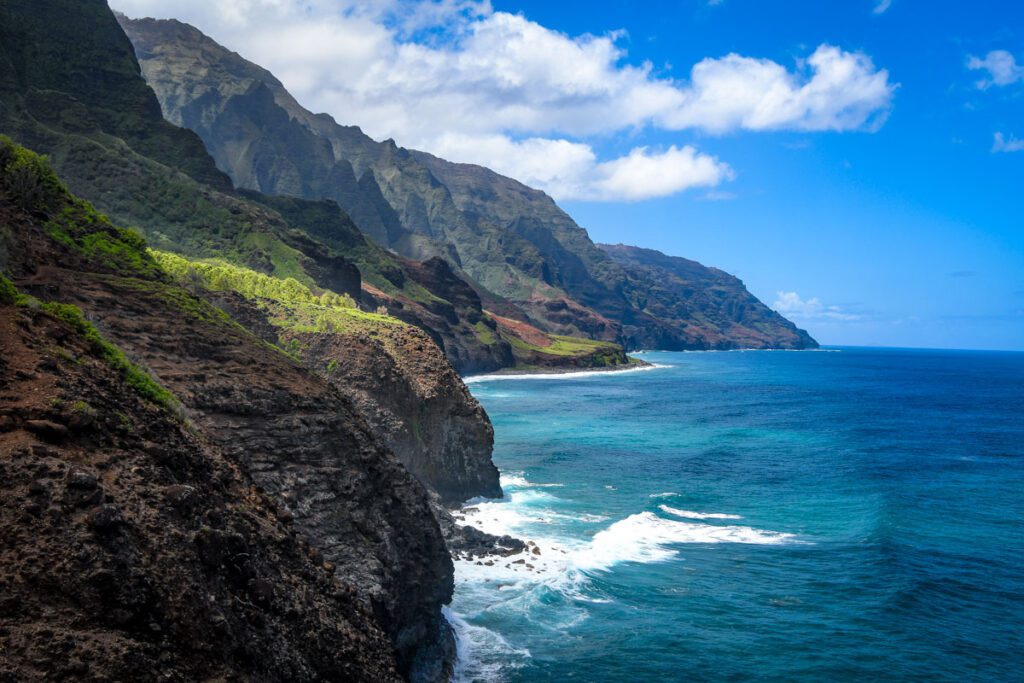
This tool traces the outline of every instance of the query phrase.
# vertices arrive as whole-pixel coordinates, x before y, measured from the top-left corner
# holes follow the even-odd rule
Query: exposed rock
[[[24,425],[26,429],[39,435],[46,440],[59,441],[68,435],[68,430],[66,426],[48,420],[36,419],[24,421]]]
[[[353,598],[391,638],[398,672],[417,681],[443,678],[454,652],[451,633],[439,609],[450,600],[453,584],[451,560],[431,511],[428,494],[374,434],[345,397],[284,354],[260,340],[204,302],[167,283],[166,278],[148,268],[144,253],[125,263],[142,263],[136,270],[96,261],[46,235],[46,216],[30,217],[0,199],[0,236],[6,240],[10,272],[24,292],[77,305],[109,339],[177,396],[203,438],[239,470],[216,468],[204,475],[203,487],[227,487],[240,470],[294,515],[292,524],[310,539],[333,566],[335,575],[356,590]],[[245,533],[226,525],[216,510],[204,522],[218,543],[189,545],[205,563],[230,569],[229,557],[249,552]],[[160,433],[143,429],[136,447],[150,462],[175,471],[185,465],[180,447]],[[125,482],[110,487],[67,490],[67,505],[80,510],[113,503],[127,516]],[[104,427],[95,433],[69,433],[61,444],[77,439],[100,440],[107,432],[122,433],[118,407],[104,403],[102,393],[63,396],[64,401],[84,400],[101,414]],[[106,538],[120,538],[114,512],[97,512],[94,518]],[[224,642],[231,620],[211,622],[210,642]],[[147,492],[148,507],[165,510],[159,489]],[[102,222],[68,229],[108,231],[116,229]],[[31,503],[28,515],[46,517],[41,503]],[[22,413],[39,415],[44,410],[36,405]],[[89,356],[76,348],[70,357]],[[349,652],[354,661],[367,653]],[[186,482],[163,480],[160,486]],[[116,502],[103,499],[114,493]]]
[[[79,470],[74,470],[69,475],[67,481],[67,487],[72,488],[86,490],[91,490],[96,489],[98,484],[96,476],[90,473]]]
[[[406,326],[395,326],[371,336],[309,333],[296,335],[304,358],[341,391],[353,399],[356,406],[376,432],[420,481],[438,493],[444,503],[454,504],[476,496],[502,497],[498,471],[491,460],[493,430],[487,415],[428,337],[420,330]]]
[[[83,680],[184,681],[219,679],[315,681],[319,680],[400,681],[392,646],[350,585],[313,564],[294,539],[291,528],[274,519],[270,502],[214,445],[164,409],[157,408],[120,381],[115,370],[91,353],[88,343],[48,314],[0,304],[0,331],[6,363],[0,364],[0,385],[11,390],[3,404],[31,413],[46,410],[52,400],[86,399],[103,410],[99,428],[90,434],[71,433],[59,446],[29,449],[33,435],[22,428],[0,434],[0,566],[0,678],[7,680]],[[88,493],[100,487],[92,471],[104,472],[104,488],[119,501],[69,513],[44,494],[61,479],[74,490]],[[161,505],[161,492],[177,486],[191,488],[203,512],[185,517]],[[189,538],[208,528],[217,532],[222,563],[212,569]],[[146,440],[162,443],[176,458],[165,465],[148,453]],[[15,373],[43,358],[54,359],[53,371],[19,376]],[[57,348],[75,351],[76,361],[61,360]]]

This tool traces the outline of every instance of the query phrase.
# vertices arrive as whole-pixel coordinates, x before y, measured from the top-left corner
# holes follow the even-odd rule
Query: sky
[[[739,276],[755,295],[812,333],[823,344],[1024,350],[1024,3],[939,0],[766,1],[762,0],[538,1],[528,0],[111,0],[111,5],[131,16],[173,17],[191,23],[246,58],[270,69],[305,107],[360,126],[370,135],[457,161],[479,163],[546,191],[598,242],[637,244],[718,267]]]

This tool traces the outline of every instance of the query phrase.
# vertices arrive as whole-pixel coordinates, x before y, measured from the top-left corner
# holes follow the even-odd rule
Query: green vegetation
[[[491,345],[497,342],[497,339],[494,332],[484,321],[480,320],[474,326],[475,334],[477,338],[482,344]]]
[[[5,136],[0,136],[0,191],[21,209],[46,218],[44,226],[47,233],[53,240],[81,254],[101,268],[137,275],[152,277],[159,276],[159,269],[145,251],[145,240],[136,232],[114,226],[108,218],[96,211],[92,204],[72,196],[50,166],[47,159],[13,142]]]
[[[0,188],[13,203],[23,210],[32,213],[46,212],[64,198],[68,196],[67,190],[50,167],[46,158],[16,144],[8,136],[0,135]]]
[[[188,283],[201,283],[205,288],[215,291],[232,291],[251,299],[260,298],[291,304],[310,304],[333,308],[356,309],[355,301],[347,294],[339,295],[328,290],[317,296],[305,285],[290,276],[282,279],[220,261],[191,261],[179,255],[153,250],[149,250],[150,255],[164,270],[179,280]]]
[[[309,285],[315,285],[314,281],[307,273],[303,266],[303,261],[307,259],[297,250],[283,243],[277,236],[267,233],[253,233],[246,236],[241,242],[246,247],[251,249],[257,253],[265,254],[272,265],[274,275],[279,278],[294,279]]]
[[[68,198],[69,203],[45,224],[46,233],[56,241],[82,254],[94,264],[108,270],[131,275],[154,278],[159,277],[160,269],[146,251],[146,243],[143,237],[136,232],[114,226],[107,217],[97,212],[91,204],[86,201]]]
[[[611,342],[599,341],[573,337],[554,335],[548,335],[552,342],[551,345],[545,347],[532,344],[515,335],[508,334],[503,337],[516,349],[550,355],[563,356],[579,356],[591,354],[596,352],[605,351],[619,353],[619,346]]]
[[[7,305],[21,304],[26,298],[19,293],[17,289],[10,280],[9,280],[0,272],[0,304]]]
[[[178,255],[150,249],[150,255],[164,270],[186,286],[200,286],[213,291],[236,293],[252,301],[266,313],[271,323],[293,332],[312,332],[345,333],[360,331],[382,326],[404,326],[402,322],[387,315],[360,311],[350,295],[324,291],[318,294],[294,278],[281,279],[221,261],[193,261]],[[286,347],[288,352],[296,352],[292,347]]]
[[[174,401],[173,395],[125,357],[122,351],[102,337],[96,328],[85,319],[80,309],[73,305],[54,302],[42,304],[42,309],[69,325],[89,343],[92,353],[120,373],[125,383],[143,397],[162,407],[170,407]]]
[[[534,367],[529,361],[537,360],[539,356],[548,356],[586,359],[586,366],[598,368],[622,365],[630,361],[624,356],[622,347],[612,342],[557,335],[547,335],[551,345],[543,346],[533,344],[513,334],[505,332],[501,337],[511,344],[518,361],[517,369],[530,369]]]

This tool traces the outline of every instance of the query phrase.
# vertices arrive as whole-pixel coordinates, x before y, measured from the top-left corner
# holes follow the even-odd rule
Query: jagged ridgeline
[[[398,147],[393,141],[375,142],[354,126],[339,125],[327,114],[314,114],[301,107],[270,72],[225,49],[194,28],[179,22],[119,18],[136,48],[145,77],[157,95],[167,119],[198,132],[218,164],[239,186],[268,193],[337,201],[375,241],[411,258],[443,257],[469,279],[487,307],[497,315],[545,333],[619,342],[630,348],[692,349],[711,348],[805,348],[817,346],[814,340],[752,296],[738,279],[725,277],[723,272],[689,261],[685,274],[672,273],[672,286],[664,286],[649,264],[598,247],[547,195],[482,167],[448,162],[431,155]],[[522,338],[511,334],[517,324],[502,329],[522,363]]]
[[[178,679],[267,676],[276,679],[441,680],[450,666],[454,645],[439,608],[452,597],[452,565],[424,483],[449,500],[501,493],[490,457],[491,427],[435,345],[419,330],[386,315],[360,312],[348,294],[322,290],[219,261],[198,261],[147,249],[140,235],[117,226],[68,190],[42,158],[0,136],[0,267],[0,314],[5,352],[1,360],[0,463],[6,482],[1,551],[26,582],[5,573],[1,670],[17,679],[105,676],[135,679],[159,671]]]

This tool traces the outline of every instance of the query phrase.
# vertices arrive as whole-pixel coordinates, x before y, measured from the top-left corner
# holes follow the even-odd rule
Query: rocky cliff
[[[817,348],[818,344],[808,334],[765,305],[747,291],[742,281],[726,272],[686,259],[668,256],[658,251],[621,245],[598,245],[628,273],[628,283],[623,289],[637,309],[657,319],[675,323],[652,338],[649,328],[641,325],[626,325],[623,331],[631,348],[692,349],[778,348],[791,349]]]
[[[354,591],[353,598],[390,639],[398,672],[414,680],[441,680],[453,655],[451,635],[439,608],[452,597],[452,565],[425,490],[374,433],[348,398],[281,350],[258,338],[218,309],[173,284],[136,234],[117,228],[85,202],[73,198],[38,157],[5,141],[0,146],[0,268],[10,273],[21,290],[40,299],[78,307],[103,336],[154,377],[168,392],[152,390],[150,395],[169,404],[178,400],[199,442],[209,444],[268,496],[278,515],[309,541],[312,556]],[[3,432],[32,430],[61,437],[68,428],[51,417],[38,416],[55,424],[4,420]],[[246,545],[226,531],[210,537],[211,553],[233,552],[230,559],[241,564]],[[147,451],[160,462],[175,461],[180,454],[165,443]],[[216,653],[209,655],[234,676],[245,673],[239,664]],[[256,614],[248,626],[267,629],[270,637],[285,637]],[[359,657],[373,659],[372,646],[362,640],[353,645]],[[108,361],[127,362],[98,344],[93,342]],[[126,376],[125,383],[147,387],[138,372]],[[5,467],[15,464],[14,451],[2,452]],[[107,612],[97,612],[93,621],[111,619]],[[5,409],[17,396],[8,392],[3,403]],[[54,598],[45,600],[46,609],[58,608]],[[239,514],[254,515],[241,504]],[[176,639],[163,649],[183,645]]]
[[[120,19],[135,47],[146,79],[155,90],[168,119],[198,132],[221,168],[240,185],[266,192],[336,200],[377,242],[411,258],[442,257],[473,284],[488,309],[551,334],[620,342],[632,347],[705,348],[709,339],[720,345],[741,345],[750,340],[740,327],[709,325],[701,315],[687,316],[683,306],[647,307],[637,304],[665,293],[644,290],[648,282],[631,274],[590,240],[589,236],[545,194],[480,166],[452,163],[426,153],[403,149],[391,141],[375,142],[356,127],[339,125],[325,114],[314,114],[302,108],[271,73],[231,52],[193,28],[176,21]],[[763,339],[790,339],[789,328],[769,329],[780,321],[765,317],[760,324]],[[723,312],[745,306],[750,294],[744,289],[733,298],[716,301]],[[730,340],[733,330],[742,335]]]
[[[0,474],[4,483],[0,493],[0,678],[7,680],[96,680],[185,681],[218,679],[400,681],[391,645],[349,582],[341,580],[287,520],[287,508],[256,487],[251,479],[188,421],[128,385],[73,309],[22,303],[0,293]]]
[[[349,398],[378,438],[396,454],[408,470],[447,504],[455,504],[476,496],[501,497],[498,472],[492,462],[493,432],[488,417],[431,338],[419,329],[390,316],[362,312],[346,305],[333,305],[296,282],[282,289],[274,279],[239,267],[194,262],[169,253],[151,252],[163,268],[173,275],[180,284],[211,301],[265,341],[293,354]]]
[[[333,335],[302,333],[295,336],[306,362],[315,367],[336,387],[350,397],[370,425],[413,474],[438,494],[444,504],[457,504],[475,496],[501,497],[498,472],[490,457],[493,446],[493,430],[485,413],[426,335],[414,328],[391,327],[373,334]]]

